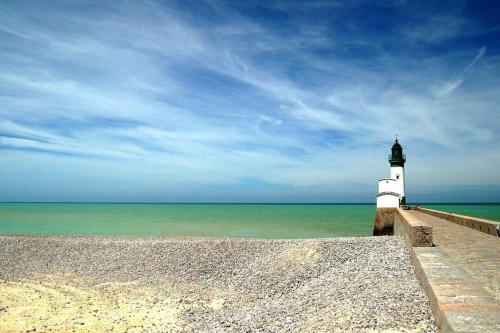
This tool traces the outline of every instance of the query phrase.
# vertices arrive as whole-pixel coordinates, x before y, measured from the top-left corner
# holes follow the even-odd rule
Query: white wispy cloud
[[[486,47],[482,46],[478,51],[476,55],[472,61],[464,68],[456,78],[450,81],[445,82],[435,90],[434,95],[437,97],[443,97],[451,93],[456,89],[464,82],[465,78],[465,74],[483,57],[486,52]]]
[[[461,75],[463,75],[475,65],[477,61],[478,61],[483,57],[486,52],[486,47],[484,46],[482,46],[478,51],[476,55],[472,61],[468,64],[462,72]]]

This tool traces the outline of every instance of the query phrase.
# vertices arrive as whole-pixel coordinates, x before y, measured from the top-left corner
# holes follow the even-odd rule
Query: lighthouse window
[[[396,179],[399,179],[400,177],[399,173],[397,176],[396,174]]]

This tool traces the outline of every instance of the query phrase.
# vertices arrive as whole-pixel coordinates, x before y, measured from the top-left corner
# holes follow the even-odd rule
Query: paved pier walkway
[[[488,292],[500,302],[500,238],[489,235],[445,220],[417,211],[410,211],[409,213],[423,221],[433,228],[433,241],[436,247],[445,253],[468,273]]]
[[[485,333],[500,333],[500,237],[498,237],[498,223],[490,221],[425,209],[417,208],[422,210],[405,211],[398,208],[398,213],[401,218],[396,221],[395,231],[401,231],[401,224],[407,227],[402,229],[409,235],[409,240],[413,240],[423,228],[431,229],[433,247],[412,241],[411,252],[417,275],[430,301],[438,328],[443,333],[453,332],[460,333],[470,332]]]

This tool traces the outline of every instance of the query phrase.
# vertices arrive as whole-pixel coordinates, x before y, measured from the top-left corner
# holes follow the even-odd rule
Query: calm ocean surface
[[[0,234],[58,235],[145,236],[203,236],[226,237],[277,238],[311,238],[345,236],[370,236],[372,232],[375,210],[375,204],[321,204],[317,205],[283,204],[76,204],[54,203],[0,203]],[[426,207],[496,220],[500,220],[500,204],[472,205],[421,205]]]

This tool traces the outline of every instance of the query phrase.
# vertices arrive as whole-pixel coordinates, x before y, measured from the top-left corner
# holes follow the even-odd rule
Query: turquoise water
[[[375,211],[375,205],[369,204],[347,205],[342,204],[336,205],[244,204],[73,204],[51,203],[0,203],[0,234],[57,235],[144,236],[201,236],[224,237],[275,238],[295,239],[300,238],[314,238],[344,236],[368,236],[372,234]]]
[[[280,239],[315,238],[345,236],[368,236],[372,234],[375,211],[375,204],[321,204],[317,205],[267,204],[74,204],[52,203],[0,203],[0,234],[61,235],[135,236],[189,236],[238,237]],[[500,221],[500,204],[422,204],[423,207]]]
[[[495,221],[500,221],[500,206],[499,202],[494,204],[422,204],[421,207],[437,210],[459,214],[487,219]]]

